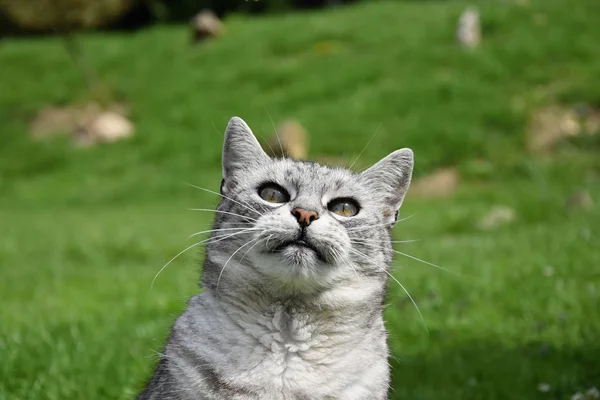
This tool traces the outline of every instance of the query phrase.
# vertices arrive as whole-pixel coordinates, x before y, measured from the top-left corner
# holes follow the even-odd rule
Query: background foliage
[[[350,2],[350,0],[191,0],[41,0],[0,0],[0,34],[5,33],[15,34],[37,32],[51,33],[64,31],[68,29],[111,28],[136,28],[156,22],[188,22],[194,14],[204,9],[209,9],[221,16],[231,12],[256,13],[274,13],[298,9],[306,9],[335,6]]]

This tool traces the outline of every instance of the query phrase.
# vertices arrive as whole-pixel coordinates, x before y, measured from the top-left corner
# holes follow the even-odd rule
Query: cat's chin
[[[292,290],[302,292],[316,289],[324,285],[328,281],[328,277],[332,271],[332,266],[325,262],[317,250],[301,244],[289,244],[275,251],[262,253],[258,256],[255,264],[260,271],[285,287]]]
[[[270,270],[282,275],[306,275],[312,273],[317,273],[319,269],[325,267],[325,263],[323,259],[317,251],[309,247],[295,244],[290,244],[276,251],[262,253],[260,257],[263,265]]]
[[[286,246],[279,251],[279,257],[284,265],[295,268],[301,268],[301,269],[318,267],[325,262],[323,258],[317,250],[309,246],[302,244],[295,244],[295,243]]]
[[[293,240],[291,241],[285,242],[278,246],[272,253],[279,254],[283,262],[290,265],[307,266],[311,266],[320,263],[326,263],[325,259],[319,249],[310,242],[303,240]]]

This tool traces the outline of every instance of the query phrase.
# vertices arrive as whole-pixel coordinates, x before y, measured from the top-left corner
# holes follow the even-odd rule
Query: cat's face
[[[358,174],[345,169],[322,166],[316,163],[271,158],[266,155],[243,120],[233,118],[227,128],[223,157],[223,183],[221,188],[223,200],[219,206],[216,227],[223,235],[232,235],[223,239],[223,244],[210,246],[208,251],[220,251],[236,262],[237,268],[250,268],[267,279],[280,285],[302,291],[326,286],[337,280],[353,277],[385,275],[385,270],[391,259],[389,230],[395,222],[398,211],[409,184],[412,170],[412,152],[407,149],[397,151],[366,171]]]

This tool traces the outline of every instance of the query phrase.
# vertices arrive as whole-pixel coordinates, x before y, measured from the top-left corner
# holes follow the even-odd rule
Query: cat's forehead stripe
[[[319,164],[313,161],[294,161],[287,159],[283,168],[283,174],[288,183],[297,188],[301,188],[310,187],[314,188],[319,187],[327,187],[335,189],[339,189],[345,186],[353,177],[350,171],[340,168],[334,168],[324,165]]]

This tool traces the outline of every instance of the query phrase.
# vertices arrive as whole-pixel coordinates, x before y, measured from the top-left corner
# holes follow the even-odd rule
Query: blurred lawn
[[[600,211],[564,210],[564,199],[581,187],[600,200],[600,139],[564,143],[552,157],[532,158],[523,149],[527,119],[534,108],[558,102],[600,104],[600,3],[596,0],[532,0],[529,5],[481,1],[485,41],[475,52],[460,51],[454,42],[455,22],[467,3],[458,1],[397,2],[366,4],[329,12],[229,20],[225,37],[192,49],[185,27],[158,27],[132,34],[86,34],[83,39],[89,57],[132,109],[138,135],[130,141],[89,149],[72,149],[65,138],[36,144],[27,139],[28,123],[42,106],[87,100],[83,79],[56,38],[0,41],[0,223],[4,232],[0,245],[0,399],[131,399],[147,378],[174,318],[197,288],[201,254],[189,252],[168,267],[151,288],[153,275],[173,256],[192,242],[187,236],[210,226],[212,216],[186,211],[190,207],[212,207],[218,199],[188,186],[186,182],[217,190],[220,179],[220,150],[225,123],[233,114],[245,118],[255,132],[268,137],[273,130],[269,114],[277,121],[291,116],[300,120],[311,134],[311,157],[334,156],[351,161],[379,130],[357,164],[360,169],[399,147],[409,146],[415,150],[417,178],[440,166],[458,166],[464,180],[460,189],[450,200],[422,200],[409,194],[402,215],[414,215],[395,228],[397,239],[420,239],[396,249],[458,272],[458,276],[398,255],[395,275],[416,298],[429,332],[401,289],[391,285],[387,318],[394,355],[393,399],[562,399],[600,383]],[[496,204],[508,205],[516,211],[516,221],[491,231],[479,231],[476,223]],[[549,392],[540,392],[539,384],[549,384]]]

